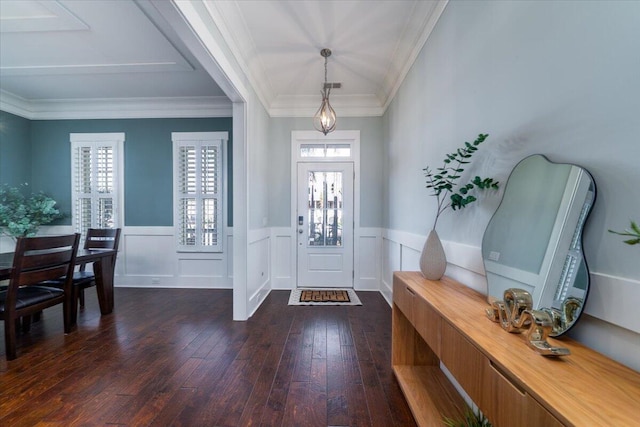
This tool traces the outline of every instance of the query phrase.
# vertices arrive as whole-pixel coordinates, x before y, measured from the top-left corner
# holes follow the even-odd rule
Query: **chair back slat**
[[[41,281],[58,279],[63,276],[72,277],[79,240],[79,234],[63,236],[51,236],[24,238],[18,238],[9,288],[9,292],[16,292],[19,286],[31,285]]]
[[[67,247],[73,247],[76,237],[75,233],[70,235],[48,236],[42,236],[26,238],[18,238],[18,242],[16,244],[16,253],[22,248],[24,252],[41,250],[50,251],[63,249]]]
[[[26,286],[36,284],[48,280],[54,280],[59,279],[67,274],[68,269],[66,265],[61,265],[63,266],[59,266],[48,268],[41,268],[35,269],[31,271],[23,271],[20,276],[18,286]]]
[[[87,242],[87,243],[91,243],[84,248],[86,249],[113,249],[113,240],[92,240],[91,242]]]
[[[100,229],[88,228],[85,242],[84,249],[118,249],[119,240],[121,228],[111,229]]]
[[[72,247],[57,249],[53,249],[50,251],[41,251],[43,250],[25,252],[22,257],[21,262],[21,269],[24,271],[28,271],[32,269],[36,269],[48,266],[54,266],[67,263],[73,255]]]

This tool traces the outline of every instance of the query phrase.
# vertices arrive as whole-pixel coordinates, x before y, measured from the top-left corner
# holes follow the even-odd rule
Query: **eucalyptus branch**
[[[423,169],[426,180],[426,188],[431,189],[431,195],[436,197],[437,201],[437,209],[433,227],[434,230],[441,214],[449,208],[455,210],[463,208],[478,199],[469,192],[475,188],[480,189],[497,189],[499,184],[491,178],[481,178],[477,176],[465,185],[456,188],[457,182],[464,170],[463,165],[470,163],[472,155],[478,150],[478,146],[488,137],[488,134],[479,134],[477,138],[473,143],[465,142],[465,146],[458,149],[453,153],[447,154],[442,167],[437,168],[437,172],[433,172],[429,167]]]
[[[631,245],[640,244],[640,226],[632,220],[630,225],[631,229],[627,229],[622,232],[615,231],[610,229],[608,231],[611,233],[627,237],[632,237],[632,239],[624,240],[624,243]]]

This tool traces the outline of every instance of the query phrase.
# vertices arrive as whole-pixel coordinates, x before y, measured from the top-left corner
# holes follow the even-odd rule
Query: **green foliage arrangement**
[[[464,413],[464,419],[460,420],[456,420],[449,418],[444,418],[443,422],[446,427],[492,427],[492,425],[481,412],[475,412],[472,408],[467,406],[467,407]]]
[[[44,225],[64,216],[55,206],[57,202],[42,192],[32,194],[29,198],[25,197],[24,192],[17,188],[6,185],[0,186],[0,226],[2,229],[2,233],[14,237],[30,237],[35,236],[40,226]],[[22,188],[28,185],[23,183]]]
[[[431,195],[437,197],[437,212],[433,227],[435,229],[438,219],[442,213],[450,207],[454,210],[464,208],[478,199],[471,192],[475,189],[498,189],[500,183],[491,178],[482,178],[477,176],[465,185],[458,185],[458,181],[464,171],[463,165],[470,164],[472,155],[478,150],[479,145],[486,140],[489,134],[479,134],[477,138],[473,143],[465,142],[465,145],[454,152],[446,155],[443,166],[439,168],[434,173],[429,167],[423,168],[426,179],[426,188],[431,189]]]
[[[640,244],[640,227],[635,221],[631,220],[630,223],[630,229],[627,229],[623,232],[619,232],[609,229],[608,232],[627,237],[633,237],[623,242],[629,245],[633,245]]]

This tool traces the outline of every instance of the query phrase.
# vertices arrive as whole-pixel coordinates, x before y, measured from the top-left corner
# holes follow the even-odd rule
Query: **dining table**
[[[77,255],[75,261],[76,265],[88,263],[93,263],[93,269],[95,277],[96,288],[101,314],[104,315],[112,313],[114,306],[114,268],[117,254],[117,250],[111,249],[102,249],[98,250],[92,249],[78,249]],[[14,252],[8,252],[4,253],[0,253],[0,281],[10,279],[13,268]]]

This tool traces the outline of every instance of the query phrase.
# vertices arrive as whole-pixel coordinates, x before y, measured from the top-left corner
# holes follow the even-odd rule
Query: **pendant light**
[[[327,59],[332,53],[330,49],[323,48],[320,52],[321,56],[324,57],[324,84],[321,92],[322,96],[322,102],[313,119],[315,129],[321,132],[325,135],[335,130],[336,126],[336,114],[330,104],[329,100],[330,90],[332,85],[327,83]]]

